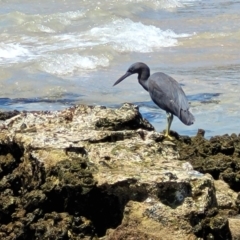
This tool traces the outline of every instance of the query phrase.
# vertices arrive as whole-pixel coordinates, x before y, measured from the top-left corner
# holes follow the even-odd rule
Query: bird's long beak
[[[113,86],[117,85],[119,83],[129,76],[133,74],[129,72],[127,72],[115,82]]]

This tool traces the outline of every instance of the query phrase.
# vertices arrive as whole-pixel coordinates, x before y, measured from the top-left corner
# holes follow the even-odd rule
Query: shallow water
[[[195,135],[199,127],[205,129],[207,137],[218,134],[240,132],[240,122],[239,97],[240,87],[238,75],[240,68],[239,48],[240,44],[240,1],[208,0],[185,1],[177,0],[141,0],[61,1],[26,1],[6,0],[0,2],[0,86],[2,90],[0,94],[0,109],[5,110],[17,109],[22,110],[44,110],[61,109],[76,103],[99,104],[112,107],[117,106],[124,102],[130,102],[138,104],[142,113],[155,127],[158,131],[162,131],[166,124],[166,117],[164,112],[160,110],[152,103],[148,93],[138,83],[136,74],[113,88],[112,85],[127,69],[133,62],[140,61],[148,64],[152,72],[160,71],[170,75],[180,82],[191,104],[191,110],[196,118],[195,124],[189,127],[182,124],[178,119],[174,118],[172,129],[182,134]]]

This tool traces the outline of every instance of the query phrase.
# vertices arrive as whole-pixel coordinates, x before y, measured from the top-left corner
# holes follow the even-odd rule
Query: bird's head
[[[119,83],[129,76],[133,74],[139,73],[138,74],[138,79],[140,79],[143,72],[147,72],[147,78],[149,77],[150,73],[149,67],[146,64],[139,62],[132,64],[129,68],[126,73],[115,82],[113,86],[117,85]]]

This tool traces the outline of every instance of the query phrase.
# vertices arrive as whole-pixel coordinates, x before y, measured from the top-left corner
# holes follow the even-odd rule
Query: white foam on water
[[[53,14],[47,15],[41,15],[40,20],[44,21],[45,23],[52,22],[57,22],[66,25],[70,25],[72,22],[73,21],[77,20],[83,17],[84,15],[84,11],[78,10],[76,11],[71,11],[60,13]]]
[[[75,11],[70,11],[62,13],[55,14],[57,15],[57,16],[70,19],[71,20],[76,20],[84,16],[85,13],[83,12],[85,11],[79,10]]]
[[[94,56],[79,56],[81,55],[74,53],[76,54],[52,54],[45,57],[43,61],[40,62],[39,67],[41,71],[47,72],[51,74],[58,75],[67,75],[71,74],[75,71],[80,70],[93,70],[97,68],[98,67],[107,67],[109,64],[109,60],[105,57],[104,56],[100,57]]]
[[[186,3],[190,3],[200,1],[202,0],[178,0],[179,2]]]
[[[31,55],[31,53],[27,48],[20,45],[21,44],[11,43],[0,43],[0,63],[5,63],[6,60],[16,60],[21,57],[25,57]]]
[[[149,3],[159,8],[170,8],[183,7],[183,3],[182,5],[181,1],[175,0],[159,0],[161,1],[157,0],[127,0],[127,2],[131,2],[144,3]]]
[[[58,44],[60,49],[72,47],[91,47],[99,45],[115,45],[117,52],[120,46],[120,51],[126,51],[133,52],[131,51],[149,52],[156,48],[166,47],[173,46],[177,45],[177,39],[179,38],[191,36],[191,34],[177,34],[171,30],[164,31],[152,25],[145,25],[140,22],[134,22],[129,19],[118,19],[106,24],[95,27],[90,30],[80,33],[74,33],[62,34],[56,35],[52,37],[55,41],[57,46]],[[129,44],[131,43],[132,47],[127,47],[123,45]]]
[[[54,33],[56,32],[52,29],[48,27],[41,24],[37,24],[39,25],[36,25],[37,29],[41,32],[50,33]]]
[[[152,25],[147,25],[140,22],[135,22],[127,18],[123,18],[112,20],[110,18],[108,23],[96,23],[95,27],[89,29],[89,30],[73,32],[67,31],[66,26],[75,24],[74,30],[86,13],[83,9],[75,11],[70,11],[63,13],[57,13],[44,15],[38,14],[29,15],[24,13],[12,12],[1,16],[6,18],[13,29],[0,34],[0,38],[4,39],[0,46],[0,65],[6,64],[31,62],[40,67],[40,71],[45,71],[52,74],[61,75],[71,74],[78,69],[89,70],[94,70],[100,67],[107,67],[114,54],[125,52],[126,53],[136,52],[143,53],[157,51],[164,47],[170,47],[178,45],[178,38],[191,36],[188,34],[177,34],[171,30],[164,31],[157,27]],[[13,35],[15,28],[17,32]],[[104,57],[100,54],[104,52]]]
[[[168,9],[179,8],[185,7],[185,5],[192,5],[193,2],[199,1],[201,0],[125,0],[128,2],[135,3],[139,3],[149,5],[147,6],[151,5],[156,8]]]
[[[64,34],[56,34],[51,28],[41,25],[38,28],[47,35],[34,36],[24,35],[11,36],[13,41],[17,41],[20,43],[0,43],[0,64],[6,64],[20,62],[25,62],[34,61],[39,67],[41,71],[45,71],[51,74],[62,75],[71,74],[78,69],[90,71],[103,67],[109,66],[109,62],[113,53],[130,52],[139,52],[143,53],[157,51],[164,47],[176,46],[178,43],[178,38],[191,36],[188,34],[177,34],[170,30],[163,31],[159,28],[152,25],[145,25],[140,22],[134,22],[129,19],[118,19],[83,32],[76,32]],[[73,19],[80,16],[76,13],[69,12],[65,14]],[[6,40],[11,37],[5,34]],[[104,52],[104,56],[100,54]]]
[[[134,22],[129,19],[120,19],[112,22],[103,26],[92,28],[87,34],[94,39],[98,39],[99,43],[111,45],[116,51],[121,52],[141,52],[145,53],[147,52],[151,52],[157,49],[164,47],[176,46],[178,42],[176,38],[191,36],[188,34],[175,34],[172,30],[168,30],[164,31],[152,25],[145,25],[140,22]]]

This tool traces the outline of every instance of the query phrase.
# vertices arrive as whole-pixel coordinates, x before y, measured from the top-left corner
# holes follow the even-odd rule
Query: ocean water
[[[138,105],[143,116],[153,124],[157,131],[162,131],[166,125],[166,113],[153,104],[148,94],[138,83],[136,74],[112,88],[113,83],[123,74],[132,63],[139,61],[145,62],[151,68],[151,73],[161,71],[175,78],[182,86],[191,104],[191,110],[197,120],[193,126],[185,126],[175,117],[171,128],[181,134],[195,135],[199,128],[205,129],[207,138],[219,134],[240,133],[240,82],[239,78],[240,64],[240,1],[214,0],[107,0],[92,1],[80,0],[76,1],[58,0],[39,1],[33,0],[0,0],[0,110],[55,110],[62,109],[75,104],[105,105],[111,107],[116,107],[125,102],[130,102]]]

